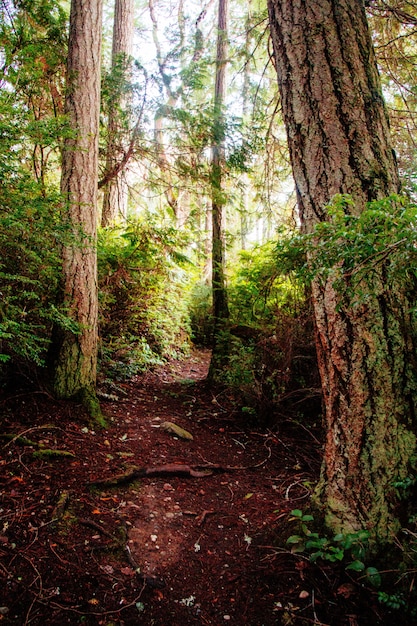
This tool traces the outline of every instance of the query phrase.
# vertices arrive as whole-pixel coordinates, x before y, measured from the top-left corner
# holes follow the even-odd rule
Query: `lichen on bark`
[[[410,304],[401,288],[384,284],[384,270],[374,268],[371,276],[362,278],[355,291],[348,280],[343,294],[335,289],[335,272],[325,282],[317,280],[313,287],[313,298],[322,300],[319,309],[325,313],[316,319],[318,340],[321,347],[321,366],[326,414],[327,435],[322,475],[315,497],[315,502],[320,503],[328,526],[336,532],[356,532],[364,527],[380,542],[390,541],[401,526],[396,511],[395,482],[404,479],[410,472],[416,450],[415,425],[412,420],[413,403],[417,398],[417,381],[413,361],[413,333]],[[343,284],[340,267],[338,285]]]

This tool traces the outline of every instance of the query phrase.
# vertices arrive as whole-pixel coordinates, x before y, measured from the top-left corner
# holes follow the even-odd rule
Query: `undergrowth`
[[[187,298],[192,276],[192,264],[183,251],[186,241],[172,226],[166,227],[158,226],[149,218],[131,222],[127,228],[106,228],[99,233],[98,255],[101,343],[101,358],[102,370],[107,376],[119,379],[128,378],[141,371],[159,364],[168,358],[178,358],[188,353],[190,346]]]

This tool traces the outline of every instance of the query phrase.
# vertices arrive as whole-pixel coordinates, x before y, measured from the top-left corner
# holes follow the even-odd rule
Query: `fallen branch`
[[[35,458],[44,459],[46,460],[56,458],[64,457],[68,457],[75,458],[75,454],[66,450],[50,449],[40,449],[33,452],[32,455]]]
[[[15,442],[19,443],[21,445],[28,445],[36,447],[42,447],[42,444],[34,442],[28,439],[24,436],[28,433],[37,430],[48,430],[58,428],[52,424],[45,424],[40,426],[32,427],[18,434],[10,434],[4,433],[0,434],[0,436],[10,440],[3,446],[6,447]]]
[[[90,482],[89,486],[104,488],[117,486],[131,482],[139,478],[150,477],[176,476],[200,478],[210,476],[216,473],[224,472],[228,469],[218,465],[206,465],[192,466],[180,464],[169,464],[165,465],[138,468],[134,468],[126,472],[107,479],[100,479]]]
[[[133,481],[139,478],[173,476],[201,478],[213,475],[215,473],[222,473],[230,471],[244,471],[261,467],[268,461],[271,455],[270,447],[268,457],[259,463],[249,466],[223,466],[216,464],[209,464],[192,466],[181,464],[169,464],[158,466],[143,467],[141,468],[135,467],[126,472],[107,479],[100,479],[92,481],[88,484],[91,487],[106,488],[119,486]]]

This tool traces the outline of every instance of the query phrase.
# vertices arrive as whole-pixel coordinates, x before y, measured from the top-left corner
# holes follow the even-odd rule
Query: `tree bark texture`
[[[389,540],[398,527],[395,509],[394,481],[406,477],[416,443],[412,423],[414,415],[413,401],[416,393],[415,360],[410,331],[411,324],[408,304],[403,293],[386,287],[383,267],[375,269],[372,281],[364,281],[356,285],[356,291],[363,289],[367,294],[366,298],[356,297],[348,277],[343,295],[335,289],[334,281],[342,275],[342,268],[336,267],[328,278],[316,278],[312,287],[318,355],[324,399],[327,438],[325,446],[322,476],[317,495],[326,515],[328,525],[337,531],[350,532],[365,528],[381,541]],[[325,209],[335,194],[351,194],[355,201],[355,209],[359,214],[369,201],[398,192],[399,186],[395,157],[391,148],[388,124],[363,2],[359,0],[268,0],[272,41],[302,225],[306,232],[311,232],[317,222],[330,219]]]
[[[380,82],[362,0],[269,0],[271,31],[285,122],[301,217],[306,228],[310,229],[317,220],[325,219],[325,206],[336,193],[348,193],[353,195],[359,208],[364,206],[365,202],[398,192],[399,186],[395,157],[391,147],[387,117],[381,93]]]
[[[127,72],[133,50],[134,20],[134,0],[115,0],[115,8],[113,28],[112,55],[112,66],[114,69],[119,62],[125,63]],[[102,214],[102,226],[106,226],[127,218],[128,189],[126,164],[108,182],[104,191]],[[108,143],[106,163],[106,171],[113,171],[117,167],[117,163],[123,160],[123,148],[116,136],[120,135],[118,110],[125,105],[125,98],[120,97],[119,101],[112,104],[109,109],[108,132]]]
[[[55,390],[59,397],[69,397],[95,388],[97,356],[97,318],[98,312],[96,240],[97,214],[98,147],[98,135],[100,96],[100,72],[102,0],[73,0],[71,7],[67,76],[66,113],[74,135],[65,142],[62,159],[62,171],[61,190],[67,202],[68,218],[72,228],[75,243],[63,249],[64,305],[69,315],[79,327],[79,333],[64,332],[59,350],[55,371]]]

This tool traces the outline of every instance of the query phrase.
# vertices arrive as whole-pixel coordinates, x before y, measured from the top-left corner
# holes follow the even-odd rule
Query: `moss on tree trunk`
[[[400,527],[397,515],[395,482],[403,480],[410,472],[410,464],[416,449],[414,414],[417,387],[410,307],[405,294],[386,286],[382,270],[372,272],[372,281],[357,285],[356,295],[349,287],[344,295],[334,291],[335,274],[323,282],[316,281],[313,286],[319,360],[326,413],[326,443],[321,480],[316,493],[316,500],[324,510],[327,525],[337,532],[354,532],[361,528],[367,529],[382,542],[390,540]]]

